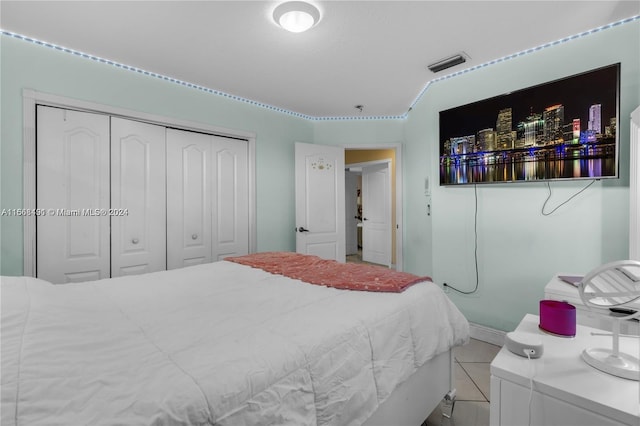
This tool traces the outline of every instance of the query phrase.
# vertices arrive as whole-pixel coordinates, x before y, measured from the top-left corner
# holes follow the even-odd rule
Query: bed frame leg
[[[441,405],[442,409],[442,415],[447,418],[451,418],[455,404],[456,396],[456,389],[454,388],[448,392],[445,396]]]

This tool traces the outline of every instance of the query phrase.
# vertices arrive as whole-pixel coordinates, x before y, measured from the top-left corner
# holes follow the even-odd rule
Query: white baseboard
[[[503,346],[506,332],[494,329],[474,323],[470,323],[470,336],[475,339],[499,346]]]

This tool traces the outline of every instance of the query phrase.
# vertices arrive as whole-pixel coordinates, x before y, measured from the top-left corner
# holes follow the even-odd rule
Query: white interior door
[[[212,196],[213,188],[211,136],[199,133],[167,128],[167,269],[173,269],[212,261]]]
[[[630,128],[630,221],[629,259],[640,261],[640,106],[631,113]]]
[[[93,215],[89,212],[109,210],[109,116],[50,107],[37,106],[37,143],[36,166],[37,174],[36,207],[48,213],[37,217],[36,256],[36,276],[54,283],[75,282],[109,278],[109,217],[104,215]]]
[[[296,251],[300,253],[311,254],[324,258],[345,262],[345,187],[344,148],[340,147],[300,143],[295,143],[296,239]]]
[[[391,262],[391,214],[390,207],[391,203],[390,192],[391,187],[390,180],[390,171],[388,163],[363,168],[362,181],[363,236],[363,261],[390,266]]]
[[[115,214],[111,218],[111,277],[166,270],[166,166],[165,127],[113,117],[111,121],[111,206]],[[127,211],[120,216],[120,211]]]

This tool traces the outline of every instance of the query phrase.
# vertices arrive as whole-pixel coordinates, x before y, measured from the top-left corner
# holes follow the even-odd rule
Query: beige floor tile
[[[455,347],[454,352],[455,359],[459,362],[488,362],[490,363],[500,350],[501,348],[498,346],[474,339],[471,339],[467,345]]]
[[[486,401],[486,398],[470,377],[460,365],[456,362],[454,374],[456,393],[458,401],[462,400],[467,401]]]
[[[422,426],[489,426],[490,388],[490,363],[500,350],[501,347],[472,339],[469,344],[454,349],[454,355],[456,360],[454,373],[457,396],[452,418],[443,417],[441,406],[438,406]]]
[[[442,416],[440,407],[435,409],[423,424],[423,426],[489,426],[489,414],[490,406],[488,402],[470,401],[457,401],[454,407],[453,413],[451,418],[447,418]]]
[[[489,396],[490,386],[490,363],[460,363],[461,368],[464,370],[474,383],[480,390],[487,400],[490,400],[490,394]]]

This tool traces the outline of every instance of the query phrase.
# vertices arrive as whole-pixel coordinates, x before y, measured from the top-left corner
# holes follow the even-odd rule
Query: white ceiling
[[[271,17],[274,8],[283,1],[2,1],[0,5],[0,27],[5,31],[29,37],[292,112],[315,118],[355,116],[401,116],[408,110],[430,80],[640,14],[639,1],[360,1],[312,1],[321,11],[321,21],[307,33],[290,33],[276,26]],[[470,57],[466,63],[436,74],[426,69],[428,64],[460,52]],[[363,104],[363,112],[354,108]]]

